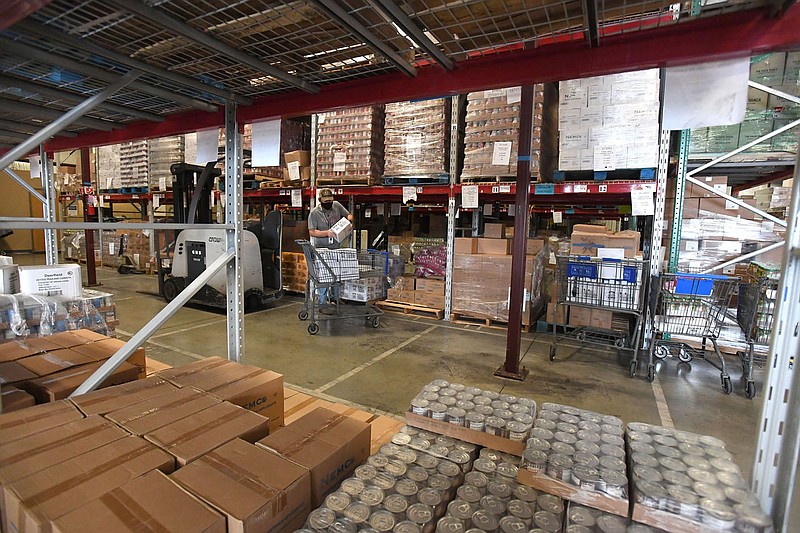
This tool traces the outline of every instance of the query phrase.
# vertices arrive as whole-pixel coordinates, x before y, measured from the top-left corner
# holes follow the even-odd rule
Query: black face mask
[[[321,205],[325,210],[330,210],[332,207],[333,203],[332,201],[330,202],[322,202]]]

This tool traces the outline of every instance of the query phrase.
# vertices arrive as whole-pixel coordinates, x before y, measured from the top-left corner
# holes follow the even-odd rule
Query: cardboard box
[[[363,463],[370,454],[371,430],[367,423],[327,409],[317,408],[275,433],[261,440],[257,444],[272,450],[309,470],[311,475],[311,506],[316,507],[322,504],[326,495],[337,488],[341,481],[352,475],[356,467]]]
[[[73,350],[89,356],[98,361],[105,360],[112,356],[125,345],[125,341],[119,339],[107,338],[102,340],[74,347]],[[144,347],[138,347],[126,360],[127,363],[137,366],[143,374],[146,374],[146,356]]]
[[[311,484],[309,471],[293,462],[263,448],[235,439],[174,473],[171,478],[190,492],[203,500],[226,516],[229,532],[252,533],[258,532],[287,533],[301,528],[308,514],[314,508],[310,503]]]
[[[331,231],[333,232],[333,237],[336,241],[340,243],[350,236],[352,232],[352,225],[348,219],[343,216],[338,222],[331,227]]]
[[[283,375],[249,365],[235,363],[216,357],[158,373],[179,387],[190,386],[215,396],[268,418],[270,430],[274,431],[283,424],[284,408],[283,385]]]
[[[570,254],[573,255],[596,257],[598,248],[605,248],[609,246],[609,242],[608,235],[604,233],[586,232],[581,232],[576,230],[571,234]]]
[[[477,254],[489,254],[508,255],[511,251],[511,240],[494,238],[477,238]]]
[[[19,293],[19,276],[17,266],[0,265],[0,294],[14,294]]]
[[[38,376],[33,372],[29,370],[17,361],[6,362],[0,363],[0,384],[12,384],[21,382],[32,379],[36,379]]]
[[[178,388],[158,376],[148,378],[93,391],[89,393],[77,396],[70,399],[85,415],[98,414],[103,415],[166,393],[173,391]]]
[[[71,394],[99,368],[104,363],[98,362],[88,364],[54,373],[44,377],[25,382],[19,386],[34,396],[39,404],[66,398]],[[123,362],[100,386],[100,388],[136,380],[139,375],[139,368]]]
[[[473,254],[477,253],[478,243],[478,238],[469,237],[471,238],[455,238],[454,251],[456,253]]]
[[[4,488],[8,518],[8,531],[17,531],[29,533],[43,533],[51,531],[50,522],[93,500],[102,496],[125,483],[155,469],[168,473],[174,471],[174,460],[169,454],[138,437],[128,436],[77,456],[12,483]]]
[[[526,255],[537,255],[541,250],[544,246],[545,242],[543,239],[527,239],[526,250]]]
[[[59,349],[62,347],[48,340],[48,337],[27,337],[29,338],[0,343],[0,362],[11,361],[17,360],[35,354]]]
[[[105,417],[135,435],[144,435],[183,419],[196,413],[220,403],[219,399],[209,394],[188,387],[181,389],[174,389],[167,393],[106,414]]]
[[[564,325],[568,323],[567,319],[569,308],[568,306],[560,305],[551,302],[547,304],[546,321],[551,324],[559,324]]]
[[[387,300],[395,302],[413,304],[415,303],[415,290],[405,290],[401,289],[389,288],[387,291]]]
[[[415,299],[415,304],[426,307],[437,309],[444,309],[445,305],[445,295],[440,295],[428,293],[421,293],[417,292]]]
[[[7,413],[36,405],[35,404],[35,399],[30,394],[11,385],[3,385],[0,389],[0,408],[2,413]]]
[[[190,415],[185,418],[146,434],[144,437],[176,457],[178,464],[182,467],[203,455],[236,438],[241,438],[253,443],[269,434],[269,424],[266,418],[227,402],[223,402]]]
[[[569,309],[569,325],[577,327],[587,327],[592,325],[591,322],[592,309],[588,308],[571,305]]]
[[[416,291],[434,295],[444,296],[445,292],[445,281],[443,280],[424,278],[418,278],[416,282]]]
[[[79,329],[81,330],[58,332],[47,337],[49,341],[56,344],[62,348],[71,348],[92,342],[106,340],[111,338],[86,329]]]
[[[613,315],[613,311],[598,309],[592,309],[591,312],[590,327],[610,330],[612,329]]]
[[[82,413],[69,401],[59,401],[0,415],[0,433],[3,437],[3,444],[13,441],[26,438],[33,434],[53,428],[84,417]]]
[[[702,198],[699,202],[699,210],[701,218],[716,215],[723,215],[737,217],[739,213],[739,209],[738,205],[718,196],[717,198]]]
[[[19,266],[19,275],[20,292],[24,293],[51,296],[61,296],[69,298],[78,298],[82,295],[81,274],[81,266],[76,264],[66,264],[62,265],[51,265]]]
[[[284,152],[284,160],[286,164],[293,162],[298,162],[300,167],[310,167],[310,152],[303,150],[295,150],[297,151]]]
[[[484,223],[484,238],[490,238],[501,239],[505,238],[504,232],[505,224],[499,223]]]
[[[608,234],[608,230],[605,225],[589,224],[575,224],[573,227],[573,232],[589,233],[602,234]]]
[[[223,515],[215,511],[186,491],[160,471],[156,470],[124,484],[105,495],[78,508],[56,520],[53,524],[53,533],[84,533],[88,531],[128,532],[151,531],[155,530],[206,533],[226,533],[226,520]]]
[[[21,365],[39,377],[49,375],[72,367],[90,363],[98,360],[70,349],[62,349],[42,354],[34,355],[16,361]]]

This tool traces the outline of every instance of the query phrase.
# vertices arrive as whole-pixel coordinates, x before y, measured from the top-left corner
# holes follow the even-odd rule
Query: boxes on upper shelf
[[[389,176],[443,174],[449,172],[450,134],[450,98],[440,98],[413,102],[400,102],[387,104],[385,110],[385,163],[384,174]]]
[[[335,110],[319,115],[316,157],[318,185],[334,184],[351,183],[360,183],[369,184],[380,183],[383,174],[384,154],[384,106],[368,106]]]

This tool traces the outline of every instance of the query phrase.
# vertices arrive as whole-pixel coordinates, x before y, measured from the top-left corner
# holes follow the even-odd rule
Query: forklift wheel
[[[256,294],[250,294],[245,297],[244,308],[245,306],[245,311],[250,312],[257,310],[261,307],[261,298]]]
[[[175,299],[180,292],[180,290],[175,280],[173,279],[166,279],[163,284],[163,295],[166,301],[170,302]]]
[[[128,265],[121,264],[118,268],[118,273],[121,274],[125,275],[130,274],[134,272],[134,268],[132,266]]]

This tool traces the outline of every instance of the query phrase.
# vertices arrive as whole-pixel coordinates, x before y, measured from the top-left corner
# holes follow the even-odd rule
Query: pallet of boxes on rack
[[[149,177],[149,167],[148,140],[138,141],[126,142],[120,144],[120,186],[117,192],[126,194],[135,193],[146,193],[150,184]]]
[[[172,174],[170,169],[173,164],[180,163],[185,161],[185,140],[183,135],[179,135],[154,139],[147,141],[149,172],[149,183],[150,191],[166,191],[172,189]]]
[[[464,145],[464,162],[460,182],[466,183],[515,181],[517,172],[516,166],[520,121],[520,87],[468,93]],[[530,167],[532,176],[538,176],[541,181],[551,181],[557,144],[556,132],[557,124],[557,104],[555,87],[551,84],[536,84],[534,90],[534,105],[531,160]]]
[[[318,187],[344,185],[373,185],[382,183],[384,160],[384,106],[379,105],[335,110],[318,115],[316,155],[316,183]]]
[[[484,238],[455,238],[452,290],[452,320],[470,323],[505,326],[508,322],[509,315],[512,256],[512,239],[506,237],[507,229],[503,223],[487,224],[485,225]],[[545,265],[549,258],[548,247],[543,239],[527,239],[527,245],[522,320],[523,327],[529,327],[543,311],[545,301],[542,290]]]
[[[388,309],[438,318],[442,318],[445,302],[446,250],[444,238],[434,237],[414,237],[412,232],[406,232],[403,236],[389,236],[389,252],[404,263],[404,275],[393,278],[387,293],[387,301],[385,305]]]
[[[450,121],[451,107],[449,97],[415,102],[390,103],[386,105],[385,128],[385,155],[384,184],[389,185],[416,185],[449,183]]]
[[[654,170],[658,163],[659,143],[659,95],[660,85],[658,68],[640,71],[559,82],[558,126],[559,130],[559,150],[557,179],[584,180],[588,179],[603,180],[608,178],[623,179],[651,179],[655,177]]]
[[[258,159],[253,160],[257,163],[244,169],[244,178],[247,188],[256,188],[263,189],[281,187],[310,187],[310,145],[311,141],[310,124],[300,120],[281,119],[280,123],[279,146],[279,158],[278,165],[272,166],[259,165]],[[256,138],[260,135],[260,126],[256,124],[244,124],[244,145],[246,150],[251,150],[253,130],[256,130]],[[220,138],[224,140],[224,131]]]
[[[92,177],[92,182],[96,184],[97,189],[100,193],[119,192],[121,185],[121,145],[115,144],[113,145],[101,146],[90,152],[90,173]]]

